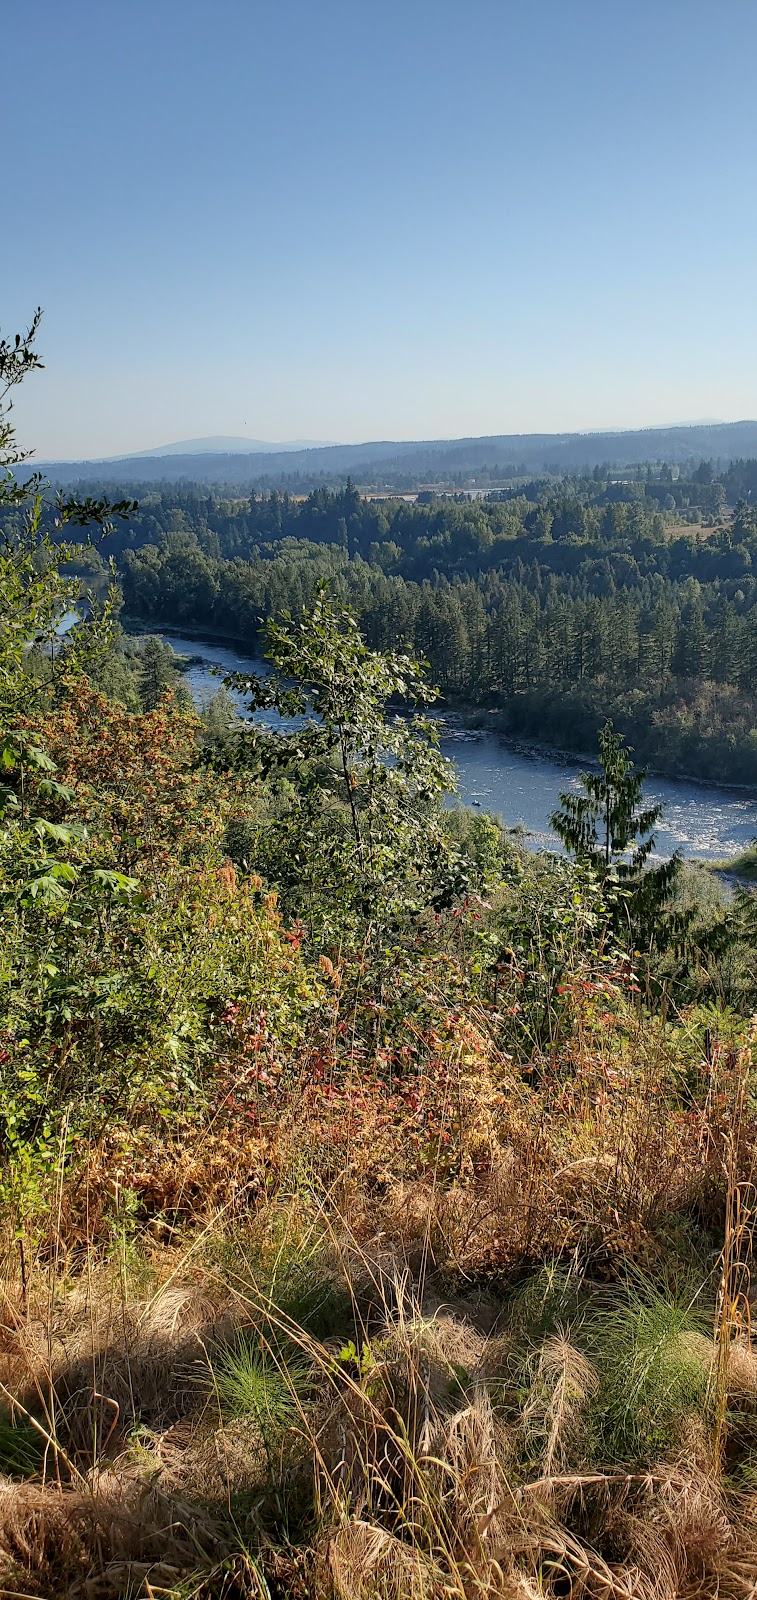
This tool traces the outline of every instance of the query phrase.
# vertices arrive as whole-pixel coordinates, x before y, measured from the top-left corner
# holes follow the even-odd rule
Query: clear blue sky
[[[757,415],[756,0],[3,0],[1,326],[12,331],[42,302],[45,371],[30,378],[15,407],[19,433],[41,456],[92,457],[208,434],[349,440],[628,426]]]

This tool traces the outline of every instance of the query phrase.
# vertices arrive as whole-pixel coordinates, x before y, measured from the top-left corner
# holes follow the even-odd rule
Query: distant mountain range
[[[130,454],[124,457],[103,458],[107,460],[128,460],[167,456],[171,457],[200,454],[278,454],[327,447],[334,441],[304,440],[287,441],[275,443],[242,437],[211,436],[211,437],[181,441]]]
[[[460,483],[481,473],[489,480],[550,472],[580,472],[602,464],[618,469],[659,462],[674,464],[705,460],[724,464],[736,458],[757,458],[757,420],[626,431],[507,435],[432,441],[377,441],[346,445],[292,443],[271,448],[259,442],[221,439],[187,441],[146,453],[102,461],[38,463],[41,470],[57,485],[102,482],[125,485],[180,481],[242,488],[286,486],[299,489],[341,481],[349,474],[357,484],[378,488],[422,484]]]

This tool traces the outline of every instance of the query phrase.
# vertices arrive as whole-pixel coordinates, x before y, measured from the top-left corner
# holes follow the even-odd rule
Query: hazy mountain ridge
[[[168,457],[199,454],[277,454],[328,447],[334,441],[310,440],[300,440],[271,442],[238,436],[210,436],[196,439],[183,440],[141,451],[132,452],[128,455],[101,459],[109,462],[157,457]]]
[[[494,476],[543,471],[567,472],[606,464],[616,468],[657,461],[679,464],[693,459],[723,461],[757,456],[757,420],[739,422],[613,432],[501,435],[425,441],[369,441],[364,443],[242,452],[211,449],[165,455],[160,449],[144,455],[97,461],[39,463],[40,468],[58,484],[101,481],[106,477],[120,482],[181,481],[233,484],[267,483],[271,486],[293,480],[316,482],[350,475],[358,482],[391,484],[394,478],[443,481],[453,474],[474,475],[485,468]]]

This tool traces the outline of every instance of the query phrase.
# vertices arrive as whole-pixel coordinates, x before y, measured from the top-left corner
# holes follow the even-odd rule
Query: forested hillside
[[[262,620],[311,602],[322,580],[353,607],[371,644],[380,649],[399,645],[426,659],[447,703],[496,711],[503,731],[584,752],[593,746],[597,724],[609,713],[643,759],[662,772],[757,784],[757,558],[757,461],[735,463],[719,480],[705,463],[689,479],[665,469],[620,482],[597,471],[590,479],[533,482],[485,501],[434,499],[421,503],[364,500],[353,488],[315,491],[302,501],[280,494],[220,500],[208,491],[147,493],[114,544],[127,614],[147,622],[209,628],[255,648]]]
[[[81,487],[101,479],[104,473],[129,484],[203,481],[214,485],[227,484],[249,491],[250,487],[304,489],[325,485],[338,486],[348,472],[364,487],[415,488],[419,482],[464,486],[473,482],[485,486],[541,471],[560,474],[590,471],[596,461],[624,469],[652,462],[694,467],[704,460],[722,463],[757,454],[757,421],[601,433],[519,434],[419,441],[384,441],[261,452],[253,462],[245,453],[181,453],[125,457],[108,463],[94,461],[45,463],[45,469],[56,484]]]
[[[152,503],[49,501],[3,476],[0,551],[0,1589],[23,1600],[393,1600],[751,1600],[757,1568],[757,1361],[750,1333],[757,1140],[754,1013],[757,1002],[757,900],[651,851],[659,815],[617,728],[598,723],[598,763],[552,818],[566,853],[530,855],[490,817],[442,807],[451,779],[429,711],[436,693],[404,639],[435,651],[437,670],[466,673],[449,691],[490,697],[493,674],[576,660],[550,617],[592,619],[585,648],[606,629],[602,690],[644,639],[664,656],[672,693],[749,703],[752,512],[706,541],[675,536],[648,503],[616,503],[600,481],[487,506],[365,506],[351,489],[304,503],[156,496]],[[111,549],[132,608],[246,631],[265,613],[269,674],[241,684],[249,707],[278,713],[274,728],[240,721],[223,693],[198,716],[156,640],[122,633]],[[0,342],[0,388],[17,386],[36,364],[36,323],[25,339]],[[509,614],[532,642],[486,654]],[[0,464],[20,465],[7,408],[0,408]],[[734,644],[726,661],[713,618],[722,601]],[[59,621],[77,607],[81,620],[61,638]]]

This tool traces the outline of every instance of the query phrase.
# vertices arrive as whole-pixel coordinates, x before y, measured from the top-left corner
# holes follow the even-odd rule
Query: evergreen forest
[[[145,487],[136,512],[113,537],[105,554],[116,559],[126,615],[146,624],[205,630],[257,651],[266,620],[311,604],[322,582],[357,616],[366,640],[377,650],[401,648],[426,661],[444,704],[484,714],[501,732],[583,753],[593,751],[597,727],[608,714],[644,763],[661,772],[751,786],[757,779],[757,461],[741,461],[715,474],[711,464],[633,469],[623,478],[598,467],[590,477],[532,481],[478,499],[422,493],[414,504],[398,498],[365,499],[351,484],[294,498],[276,491],[228,499],[200,487]],[[90,569],[104,571],[97,549],[88,549]],[[123,487],[104,485],[95,492],[123,494]],[[6,509],[5,524],[12,531],[18,514]]]

